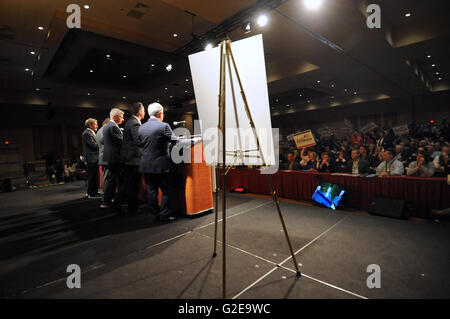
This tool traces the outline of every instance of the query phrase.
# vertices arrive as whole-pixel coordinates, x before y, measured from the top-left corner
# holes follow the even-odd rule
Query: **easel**
[[[218,149],[222,149],[222,162],[220,162],[220,155],[218,150],[217,154],[218,154],[216,172],[217,179],[216,186],[215,217],[215,225],[214,250],[213,257],[217,257],[217,236],[218,214],[218,194],[219,190],[218,186],[219,182],[218,177],[221,176],[222,194],[222,242],[223,264],[223,299],[226,299],[226,175],[228,171],[226,165],[226,94],[226,64],[228,66],[236,123],[238,130],[239,126],[235,93],[233,84],[232,65],[236,75],[239,85],[246,113],[256,141],[257,149],[251,151],[258,151],[264,167],[268,167],[261,149],[259,139],[248,104],[246,96],[233,55],[231,47],[231,40],[223,40],[220,45],[220,78],[219,101],[219,120],[218,129],[221,134],[219,134],[219,142]],[[272,182],[271,176],[267,175],[268,182],[273,200],[277,208],[278,213],[294,264],[297,276],[301,276],[301,274],[295,256],[281,211],[277,195]],[[241,149],[240,152],[232,152],[236,155],[238,153],[242,158],[244,153],[249,152],[249,150],[245,151],[242,150],[241,141],[239,135],[239,141]]]

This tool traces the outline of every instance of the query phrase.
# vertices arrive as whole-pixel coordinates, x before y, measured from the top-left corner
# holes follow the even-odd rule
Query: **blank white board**
[[[266,165],[276,165],[270,111],[262,34],[231,43],[233,54],[250,110],[260,142],[260,146]],[[220,46],[213,49],[190,55],[189,60],[201,129],[205,147],[205,159],[208,165],[215,165],[222,162],[222,150],[218,143],[217,130],[219,118],[220,57]],[[246,113],[237,78],[232,64],[233,85],[236,98],[237,113],[233,103],[228,64],[226,64],[226,147],[227,154],[226,159],[226,165],[263,165],[262,159],[259,155],[256,142]],[[249,155],[244,157],[238,155],[243,154]]]

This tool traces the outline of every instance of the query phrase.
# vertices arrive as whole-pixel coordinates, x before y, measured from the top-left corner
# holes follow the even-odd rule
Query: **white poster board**
[[[276,165],[275,157],[267,82],[262,34],[231,43],[232,50],[236,64],[258,135],[265,162],[269,165]],[[217,130],[219,118],[219,110],[218,103],[220,80],[220,46],[213,49],[190,55],[189,59],[201,129],[205,147],[205,160],[208,165],[216,165],[218,157],[222,162],[222,149],[218,150]],[[226,148],[227,152],[226,165],[263,165],[262,161],[257,151],[257,147],[245,109],[236,75],[232,66],[233,83],[237,107],[238,126],[236,122],[235,111],[233,103],[228,64],[226,64]],[[245,152],[249,157],[236,157],[232,153],[240,150],[249,152]],[[211,132],[215,132],[216,138],[211,137]],[[216,155],[219,150],[219,157]],[[239,126],[239,135],[237,130]]]

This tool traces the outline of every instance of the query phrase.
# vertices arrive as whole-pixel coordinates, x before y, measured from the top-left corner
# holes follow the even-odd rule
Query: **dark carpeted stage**
[[[222,269],[221,250],[217,259],[212,259],[214,228],[214,214],[195,218],[183,218],[169,224],[159,224],[149,215],[120,216],[99,208],[100,201],[83,199],[85,192],[84,183],[74,183],[46,188],[0,194],[1,215],[0,220],[0,297],[8,298],[222,298]],[[275,298],[450,298],[450,234],[448,222],[414,219],[406,221],[374,216],[355,211],[337,211],[290,202],[282,202],[281,206],[303,276],[296,278],[278,216],[271,200],[254,196],[229,194],[228,199],[228,297],[242,299]],[[66,267],[72,263],[81,266],[81,289],[68,289],[66,285]],[[367,266],[375,263],[381,267],[381,288],[369,289],[366,283],[368,275]]]

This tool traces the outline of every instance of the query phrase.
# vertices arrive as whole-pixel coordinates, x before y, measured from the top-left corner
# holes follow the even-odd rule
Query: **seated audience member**
[[[323,152],[321,155],[321,160],[317,162],[316,168],[318,172],[331,172],[330,156],[329,155],[327,152]]]
[[[304,168],[305,170],[312,171],[316,171],[317,163],[317,156],[315,152],[310,152],[309,155],[308,159],[309,159]]]
[[[402,163],[399,161],[394,159],[394,151],[391,149],[387,149],[382,152],[383,161],[382,161],[376,169],[376,173],[381,177],[386,176],[394,176],[403,175],[404,171],[404,167]]]
[[[353,149],[351,155],[351,160],[347,162],[347,167],[346,171],[349,173],[356,174],[368,174],[369,172],[369,162],[361,158],[360,159],[360,154],[359,150],[355,149]]]
[[[300,154],[300,159],[301,157],[300,164],[303,169],[307,164],[309,161],[309,156],[312,151],[310,149],[306,150],[305,148],[302,148]],[[307,154],[305,156],[305,150]]]
[[[434,172],[433,162],[429,161],[427,161],[426,157],[427,157],[425,153],[420,151],[417,155],[416,161],[411,162],[407,168],[407,176],[416,176],[429,177],[433,176]]]
[[[438,141],[434,143],[433,151],[431,155],[431,158],[434,159],[438,156],[440,156],[442,154],[441,147],[441,143]]]
[[[344,151],[340,151],[338,154],[338,156],[335,161],[335,163],[334,170],[337,172],[345,172],[346,170],[347,163],[346,159],[344,155]]]
[[[401,144],[397,144],[395,147],[395,154],[394,159],[399,161],[402,162],[402,158],[403,146]]]
[[[361,145],[359,148],[359,150],[360,158],[368,162],[369,160],[369,155],[365,146]]]
[[[65,180],[68,181],[73,181],[75,180],[75,176],[76,168],[75,163],[72,161],[67,161],[64,169],[65,171]]]
[[[450,150],[450,147],[447,145],[443,145],[441,155],[435,157],[433,163],[435,175],[433,176],[440,177],[447,177],[448,174],[450,174],[450,169],[449,167],[450,163],[448,159]]]
[[[301,168],[299,164],[295,159],[293,153],[289,153],[287,156],[287,161],[286,165],[284,169],[289,170],[300,170]]]

